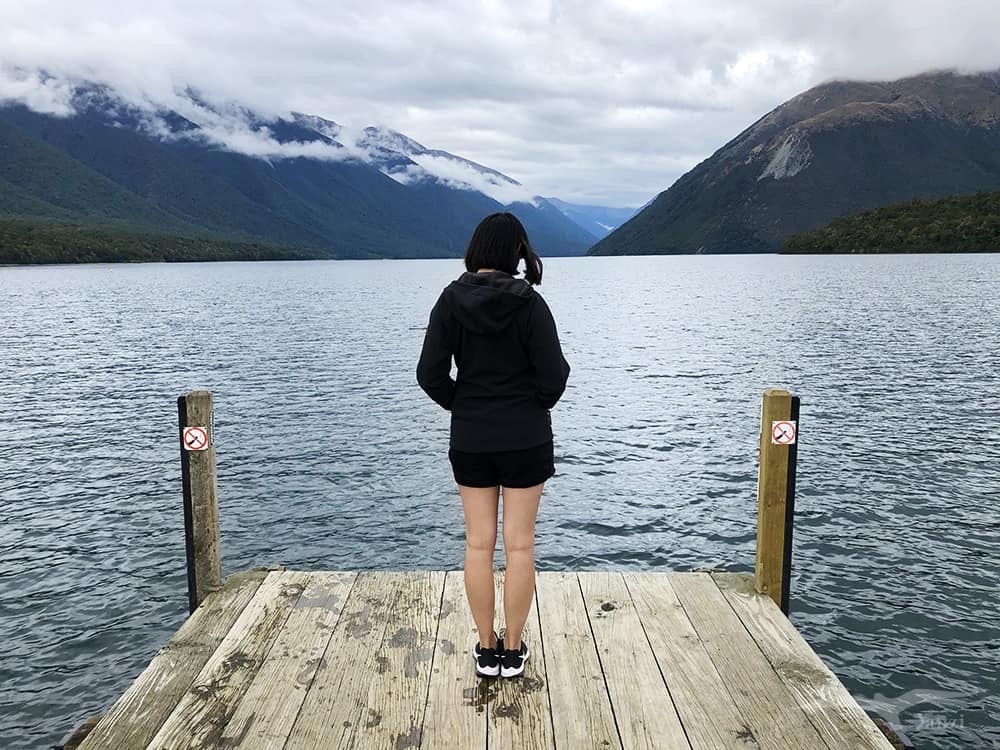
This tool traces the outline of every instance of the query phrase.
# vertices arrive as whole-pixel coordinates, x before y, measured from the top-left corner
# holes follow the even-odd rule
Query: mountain
[[[583,254],[594,239],[552,205],[501,173],[444,151],[429,149],[399,133],[383,128],[370,128],[354,133],[331,120],[300,114],[268,118],[236,105],[213,108],[188,91],[173,108],[126,100],[107,88],[87,85],[74,89],[69,116],[52,116],[13,102],[0,103],[0,216],[86,224],[145,235],[205,238],[218,242],[300,249],[333,257],[460,257],[476,224],[488,213],[509,209],[521,218],[541,255]]]
[[[914,201],[881,208],[836,220],[824,227],[793,236],[784,243],[781,252],[788,254],[958,252],[1000,252],[1000,191],[926,201]]]
[[[617,208],[570,203],[553,197],[546,197],[545,200],[552,204],[570,219],[589,233],[596,239],[600,239],[606,236],[637,213],[637,208]]]
[[[831,82],[809,90],[778,107],[682,177],[631,220],[592,247],[589,254],[776,252],[787,237],[826,224],[835,218],[889,204],[1000,189],[1000,71],[996,72],[971,75],[936,72],[892,82]]]

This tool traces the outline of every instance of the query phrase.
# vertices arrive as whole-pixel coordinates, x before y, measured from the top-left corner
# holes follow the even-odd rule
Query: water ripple
[[[539,508],[536,552],[541,570],[752,568],[755,542],[756,437],[760,392],[768,386],[788,386],[803,396],[792,620],[855,694],[871,708],[910,689],[936,689],[961,697],[904,710],[900,718],[921,750],[1000,746],[997,679],[1000,459],[1000,256],[829,258],[732,257],[551,259],[543,291],[555,313],[573,371],[564,401],[554,411],[557,469]],[[461,567],[464,541],[462,511],[446,460],[447,417],[416,388],[413,372],[428,312],[440,289],[461,270],[453,261],[369,262],[1,268],[0,387],[0,629],[8,636],[0,669],[0,747],[25,748],[51,744],[78,719],[105,710],[183,620],[187,602],[174,399],[191,388],[208,387],[216,393],[223,555],[226,572],[263,563],[330,569]]]

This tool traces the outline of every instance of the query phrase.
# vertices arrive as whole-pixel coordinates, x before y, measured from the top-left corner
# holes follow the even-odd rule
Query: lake
[[[1000,510],[1000,255],[815,257],[745,256],[550,259],[540,289],[553,311],[572,372],[564,398],[553,411],[557,474],[546,487],[538,517],[536,556],[539,570],[751,568],[755,546],[757,437],[762,390],[787,386],[802,397],[791,619],[865,707],[901,725],[920,749],[1000,747]],[[414,370],[430,308],[442,288],[462,271],[460,260],[0,267],[0,520],[0,630],[5,636],[0,672],[0,747],[33,749],[52,743],[84,716],[105,711],[185,618],[187,599],[175,398],[197,387],[214,391],[224,572],[266,564],[322,569],[454,569],[462,567],[465,526],[447,458],[448,416],[416,386]]]

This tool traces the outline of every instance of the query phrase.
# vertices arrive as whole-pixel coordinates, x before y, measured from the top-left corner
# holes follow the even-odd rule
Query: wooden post
[[[787,616],[789,609],[789,598],[799,413],[799,398],[782,389],[769,389],[764,392],[762,404],[758,491],[758,519],[755,585],[758,592],[769,595]]]
[[[188,580],[189,608],[191,613],[211,593],[221,588],[222,582],[217,491],[212,393],[204,390],[197,390],[178,398],[178,406]]]

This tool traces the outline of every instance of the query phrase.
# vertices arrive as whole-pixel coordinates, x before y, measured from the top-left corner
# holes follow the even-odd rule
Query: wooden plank
[[[577,574],[570,572],[537,572],[536,577],[537,602],[547,664],[551,665],[547,670],[555,744],[561,750],[581,750],[593,748],[622,748],[612,708]]]
[[[269,574],[233,626],[151,742],[149,747],[158,750],[192,750],[218,747],[221,734],[272,645],[295,603],[299,599],[308,579],[308,573],[287,571]]]
[[[380,750],[384,748],[415,748],[419,746],[438,625],[444,577],[442,571],[414,571],[406,575],[392,611],[384,639],[375,657],[376,668],[368,689],[367,703],[355,722],[355,735],[350,746],[357,750]]]
[[[487,678],[493,689],[489,689],[487,711],[488,720],[487,735],[487,747],[499,750],[534,750],[539,747],[548,750],[554,746],[551,713],[547,683],[544,644],[538,618],[537,597],[533,596],[522,638],[527,643],[530,654],[523,674],[516,678]],[[502,614],[504,569],[494,572],[495,602],[498,612]]]
[[[146,668],[104,716],[81,746],[81,750],[139,750],[146,747],[187,690],[253,597],[267,574],[266,571],[255,570],[230,575],[222,589],[208,596],[165,645],[157,653]]]
[[[285,750],[332,750],[350,747],[355,735],[355,725],[365,709],[373,674],[377,668],[376,656],[382,643],[397,600],[409,573],[397,571],[364,571],[359,574],[324,656],[316,672],[285,746]]]
[[[659,572],[626,572],[624,579],[683,725],[692,748],[696,750],[745,750],[759,747],[750,728],[726,687],[726,677],[719,672],[680,603],[667,575]]]
[[[761,748],[773,748],[777,750],[819,750],[827,746],[742,624],[711,577],[706,573],[666,574],[686,613],[719,672],[724,678],[729,692]]]
[[[296,602],[260,668],[221,735],[220,746],[228,748],[254,749],[281,747],[290,732],[312,680],[329,643],[351,589],[357,578],[357,572],[324,572],[310,574],[303,593]]]
[[[690,746],[680,719],[643,629],[642,623],[629,594],[622,572],[579,572],[578,576],[623,748],[631,749],[668,750],[688,750]]]
[[[428,695],[420,747],[426,750],[452,750],[456,748],[486,748],[486,720],[487,686],[491,683],[475,675],[473,661],[473,649],[478,637],[465,592],[463,570],[453,570],[446,573],[442,602],[438,615],[439,624],[433,657]]]
[[[740,619],[799,705],[830,747],[862,750],[891,750],[891,744],[836,676],[822,661],[788,619],[769,598],[756,593],[752,576],[732,573],[715,573],[712,577]]]

